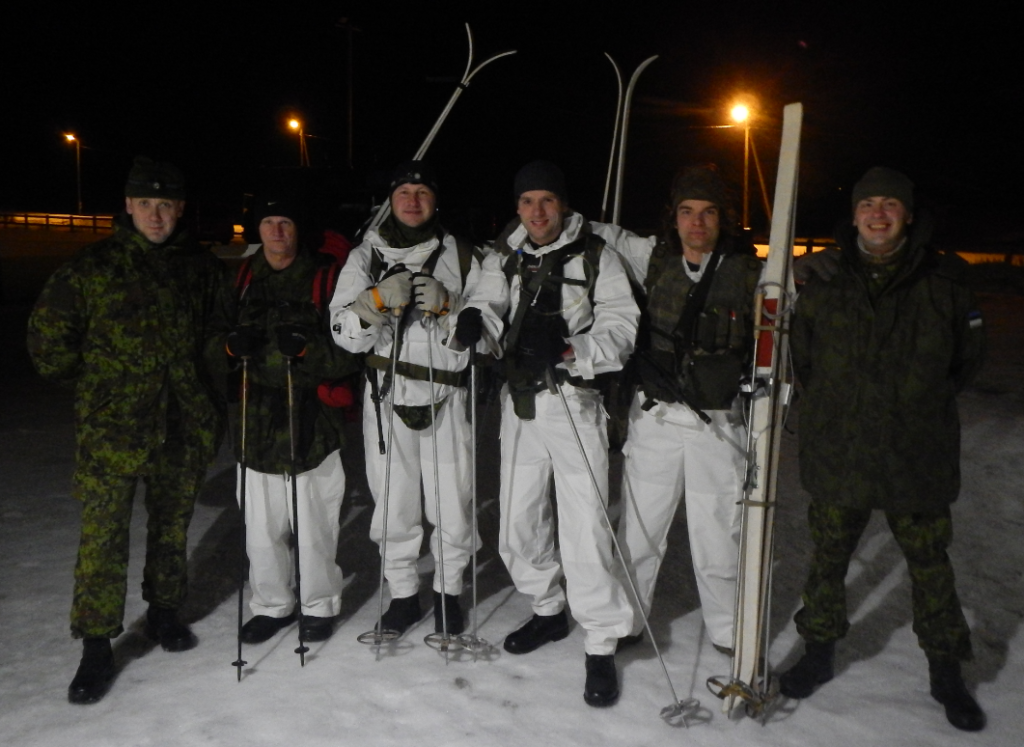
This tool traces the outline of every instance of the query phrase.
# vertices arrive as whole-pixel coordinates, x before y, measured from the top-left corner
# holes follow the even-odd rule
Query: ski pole
[[[382,501],[382,532],[380,548],[381,561],[380,566],[379,587],[378,619],[374,630],[362,633],[357,638],[358,642],[374,646],[378,656],[382,642],[398,639],[399,635],[397,631],[383,629],[383,599],[385,579],[388,519],[392,457],[393,426],[399,340],[399,330],[403,317],[401,309],[395,309],[392,321],[391,379],[388,396],[388,427],[385,466],[385,480]]]
[[[551,393],[557,393],[579,449],[582,460],[585,465],[602,513],[609,530],[615,550],[634,598],[641,599],[619,545],[605,504],[605,500],[597,480],[563,391],[556,383],[552,366],[548,365],[545,371],[547,387]],[[680,703],[663,657],[657,645],[646,614],[640,604],[637,609],[643,619],[644,625],[660,663],[675,703],[662,709],[661,718],[671,724],[679,723],[687,727],[687,715],[700,708],[699,700],[692,698]]]
[[[296,428],[293,375],[294,358],[287,355],[286,360],[290,447],[290,460],[293,531],[295,536],[295,568],[297,605],[300,611],[299,617],[298,636],[299,645],[294,652],[300,655],[300,663],[304,668],[305,654],[310,649],[304,644],[301,609],[302,601],[300,548],[301,542],[299,528],[296,453]]]
[[[237,681],[240,682],[242,669],[247,663],[242,657],[242,637],[243,600],[247,552],[246,537],[246,491],[247,469],[246,440],[246,428],[248,397],[248,368],[249,356],[242,356],[242,362],[241,425],[240,432],[241,447],[239,500],[240,504],[241,530],[238,590],[237,631],[237,660],[231,664],[237,668]]]
[[[441,590],[440,598],[442,617],[442,628],[441,637],[437,638],[437,632],[426,635],[423,641],[432,647],[437,646],[439,650],[445,654],[445,662],[448,663],[448,653],[452,641],[448,632],[444,559],[442,520],[439,481],[439,463],[437,453],[436,404],[434,384],[433,348],[435,343],[437,321],[433,314],[426,312],[422,318],[428,334],[428,383],[430,391],[431,437],[433,477],[436,521],[434,531],[437,550],[437,568]]]
[[[473,651],[475,659],[477,652],[490,649],[492,644],[478,636],[477,584],[478,574],[477,558],[478,548],[477,485],[477,390],[476,352],[475,347],[469,347],[470,387],[469,391],[471,431],[471,461],[470,465],[471,485],[471,506],[473,539],[472,572],[472,593],[471,634],[460,636],[459,643]]]

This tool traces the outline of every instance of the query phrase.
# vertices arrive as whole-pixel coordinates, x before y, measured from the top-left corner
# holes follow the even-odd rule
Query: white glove
[[[356,298],[350,308],[362,321],[371,326],[377,326],[384,323],[386,309],[378,309],[373,293],[375,289],[369,288],[360,293]]]
[[[436,315],[443,315],[448,313],[448,304],[449,300],[448,293],[443,284],[431,276],[423,274],[415,274],[412,280],[413,295],[412,299],[416,308],[425,313],[430,313]]]
[[[386,276],[377,284],[376,289],[380,301],[376,305],[377,309],[382,311],[388,309],[395,311],[408,304],[410,300],[412,285],[412,275],[407,269],[400,272]]]

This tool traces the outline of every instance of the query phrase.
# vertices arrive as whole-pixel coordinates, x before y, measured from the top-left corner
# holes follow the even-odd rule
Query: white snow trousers
[[[649,615],[656,581],[667,547],[667,536],[681,497],[685,497],[685,510],[693,565],[704,619],[711,641],[718,646],[732,648],[742,496],[746,445],[746,430],[738,397],[731,410],[706,411],[713,423],[705,425],[687,405],[659,403],[647,413],[640,408],[645,396],[640,391],[630,408],[628,438],[623,450],[625,458],[622,493],[623,504],[618,533],[619,544],[633,576],[644,612]],[[637,613],[631,634],[642,632],[642,618]],[[621,563],[615,571],[622,574]]]
[[[463,387],[451,392],[436,415],[438,476],[441,517],[437,516],[434,486],[434,470],[431,428],[413,430],[406,426],[396,413],[393,419],[392,454],[387,513],[387,532],[385,574],[392,598],[403,598],[415,595],[419,587],[417,564],[423,540],[423,516],[434,528],[429,541],[435,565],[433,590],[441,593],[440,557],[444,564],[444,593],[457,595],[462,591],[464,571],[473,549],[470,467],[471,452],[470,429],[466,414],[467,394]],[[363,428],[367,479],[375,502],[370,537],[380,545],[383,537],[384,501],[387,456],[379,453],[375,409],[367,386],[363,409]],[[388,443],[388,404],[382,402],[381,413],[384,441]]]
[[[301,566],[301,614],[317,617],[335,617],[341,610],[342,571],[336,562],[340,523],[340,511],[345,489],[345,476],[339,451],[334,451],[316,468],[298,474],[296,481],[298,512],[298,541]],[[245,502],[246,548],[250,564],[251,608],[253,614],[279,618],[289,615],[295,607],[293,555],[288,541],[293,531],[292,488],[290,475],[268,474],[247,468]]]
[[[613,559],[611,534],[600,505],[607,500],[608,462],[607,418],[598,393],[565,384],[560,385],[602,494],[597,495],[559,397],[546,391],[536,393],[536,419],[526,422],[514,414],[511,398],[505,390],[502,400],[499,552],[510,573],[518,591],[531,596],[534,613],[543,616],[558,614],[566,605],[566,595],[560,584],[564,569],[570,613],[585,630],[585,651],[589,654],[614,654],[618,639],[630,631],[633,615],[627,594],[611,570]],[[549,481],[554,474],[559,547],[556,554]]]

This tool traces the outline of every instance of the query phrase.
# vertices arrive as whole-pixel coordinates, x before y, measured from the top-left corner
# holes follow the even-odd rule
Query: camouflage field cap
[[[181,171],[170,163],[155,161],[145,156],[136,156],[125,186],[125,196],[130,198],[157,197],[179,200],[185,200],[185,186],[184,177]]]
[[[674,180],[671,196],[673,209],[677,208],[680,203],[686,200],[701,200],[713,203],[723,210],[730,206],[729,189],[714,165],[707,165],[688,168]]]

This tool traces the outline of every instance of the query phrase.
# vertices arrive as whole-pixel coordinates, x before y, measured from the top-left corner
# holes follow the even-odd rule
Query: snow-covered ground
[[[497,646],[489,656],[452,655],[449,662],[421,641],[433,626],[431,617],[378,657],[355,639],[377,619],[377,550],[367,537],[370,503],[359,469],[359,447],[349,453],[350,483],[338,556],[346,575],[345,610],[334,638],[313,648],[300,669],[294,627],[264,645],[246,647],[242,682],[236,682],[235,653],[238,516],[233,502],[234,468],[223,451],[203,491],[190,534],[192,592],[184,614],[201,641],[198,649],[173,655],[155,647],[140,634],[144,509],[139,502],[134,522],[126,632],[114,645],[121,671],[107,698],[92,706],[70,706],[65,693],[80,656],[80,644],[68,636],[68,614],[78,533],[78,505],[68,496],[73,446],[69,394],[46,385],[30,371],[23,347],[25,308],[0,307],[0,744],[10,746],[251,745],[652,745],[656,744],[731,745],[1021,745],[1024,731],[1024,637],[1022,632],[1024,544],[1024,297],[986,296],[993,357],[978,383],[962,397],[964,489],[954,511],[956,538],[952,551],[962,600],[974,633],[975,659],[964,671],[990,721],[979,735],[956,732],[928,693],[926,662],[911,630],[908,577],[899,552],[879,516],[871,523],[849,574],[849,604],[853,629],[839,649],[837,677],[806,701],[781,703],[765,726],[745,717],[727,718],[704,684],[709,676],[728,672],[728,660],[714,651],[702,630],[682,517],[674,527],[651,621],[679,697],[698,697],[703,708],[687,729],[666,725],[658,712],[673,702],[662,671],[648,644],[618,655],[623,697],[615,707],[599,710],[583,704],[583,633],[575,626],[569,638],[524,656],[511,656],[499,647],[504,636],[530,616],[529,603],[513,587],[496,553],[495,416],[488,412],[482,462],[479,634]],[[803,518],[807,497],[797,485],[791,435],[783,468],[773,618],[772,664],[785,669],[800,652],[791,616],[797,608],[810,546]]]

